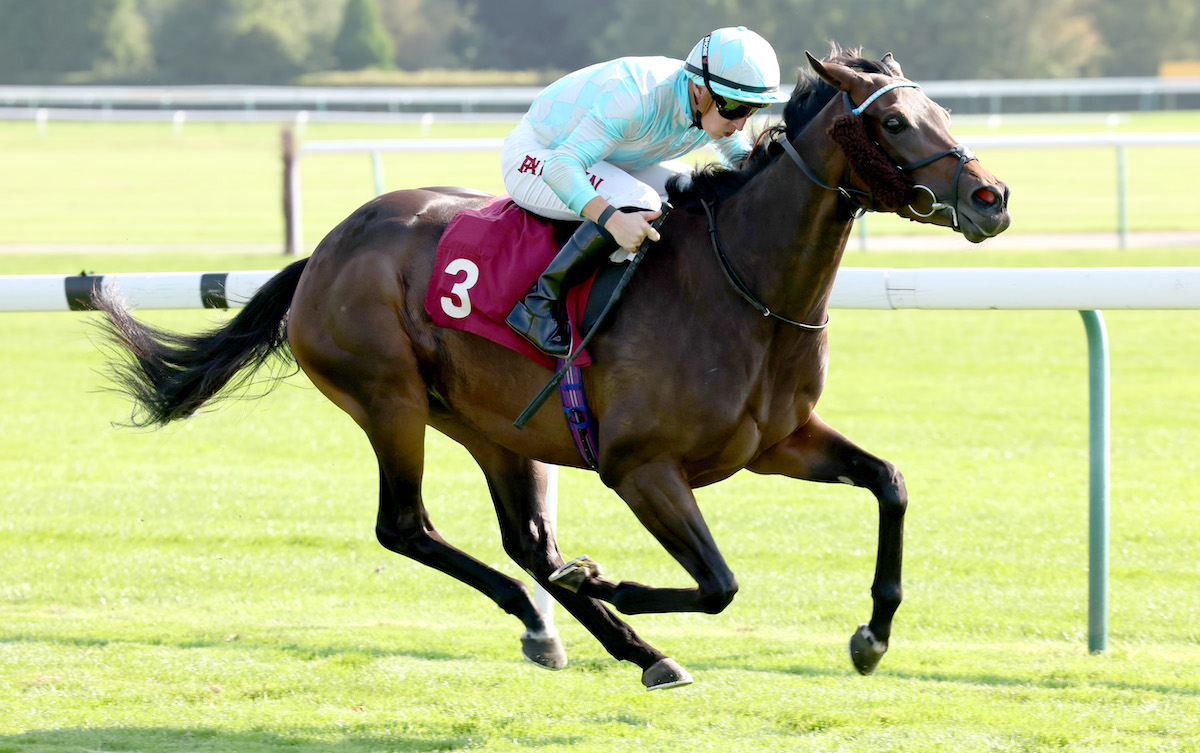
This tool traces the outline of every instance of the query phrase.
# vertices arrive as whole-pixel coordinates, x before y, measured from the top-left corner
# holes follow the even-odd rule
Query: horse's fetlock
[[[874,601],[879,604],[883,604],[893,609],[899,605],[903,599],[902,587],[899,583],[882,586],[872,586],[872,596]]]
[[[518,617],[524,617],[528,606],[532,602],[532,598],[526,586],[522,583],[517,582],[499,594],[496,600],[497,605],[505,612]]]
[[[389,550],[395,552],[399,552],[399,537],[394,529],[382,525],[378,525],[375,530],[376,538],[380,545]]]

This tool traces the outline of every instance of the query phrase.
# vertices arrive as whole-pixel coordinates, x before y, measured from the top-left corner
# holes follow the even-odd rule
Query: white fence
[[[14,115],[39,109],[90,110],[101,113],[122,110],[150,113],[157,111],[234,111],[398,112],[523,113],[542,86],[467,86],[415,87],[395,86],[364,87],[234,86],[30,86],[0,85],[0,107]],[[1200,77],[1122,77],[1118,78],[980,80],[968,81],[922,81],[922,86],[931,97],[962,112],[1007,113],[1005,102],[1036,101],[1041,111],[1078,111],[1092,108],[1095,101],[1106,103],[1102,109],[1173,109],[1181,105],[1194,107],[1200,95]],[[1115,107],[1107,102],[1123,97],[1125,106]]]
[[[285,218],[285,252],[294,256],[304,250],[301,195],[301,157],[306,154],[366,153],[371,155],[375,195],[381,194],[386,190],[381,157],[382,152],[415,152],[462,151],[499,152],[503,139],[431,139],[422,139],[314,141],[304,142],[284,150]],[[973,147],[1043,148],[1050,149],[1093,147],[1109,147],[1114,149],[1117,171],[1116,233],[1119,248],[1127,248],[1129,231],[1127,184],[1127,148],[1132,146],[1185,147],[1200,147],[1200,132],[1126,133],[1110,133],[997,135],[979,135],[970,137],[966,142]],[[860,224],[860,242],[866,247],[867,222]]]
[[[1007,310],[1127,310],[1167,310],[1200,309],[1200,267],[1058,268],[896,268],[846,267],[839,269],[829,305],[842,309]],[[93,289],[116,288],[133,309],[237,308],[255,294],[278,270],[257,271],[0,276],[0,312],[88,310],[87,299]]]

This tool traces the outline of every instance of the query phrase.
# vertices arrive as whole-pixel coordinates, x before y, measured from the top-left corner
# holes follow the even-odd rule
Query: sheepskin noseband
[[[878,96],[894,87],[885,87],[868,98],[859,108],[854,108],[847,94],[843,92],[848,112],[835,118],[827,132],[830,137],[840,148],[849,162],[852,170],[864,183],[884,211],[895,211],[909,204],[914,198],[915,183],[910,175],[892,162],[867,132],[861,114]]]
[[[848,112],[837,117],[828,129],[828,134],[843,152],[850,164],[852,170],[865,185],[870,193],[885,211],[895,211],[910,203],[914,196],[915,181],[889,159],[876,142],[869,137],[861,117]]]

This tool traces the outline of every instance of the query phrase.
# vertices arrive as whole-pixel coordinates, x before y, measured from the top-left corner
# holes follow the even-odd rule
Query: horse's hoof
[[[887,644],[877,640],[867,624],[860,624],[858,629],[851,638],[849,642],[849,651],[851,659],[857,671],[863,675],[869,675],[873,673],[887,649]]]
[[[664,658],[643,671],[642,678],[643,684],[648,691],[666,689],[691,684],[694,680],[688,672],[672,659]]]
[[[570,591],[576,593],[589,578],[602,576],[602,570],[599,564],[585,554],[570,561],[549,576],[549,581]]]
[[[557,633],[541,637],[535,637],[527,631],[521,637],[522,654],[529,661],[541,667],[552,670],[560,670],[566,667],[568,663],[568,658],[561,640]]]

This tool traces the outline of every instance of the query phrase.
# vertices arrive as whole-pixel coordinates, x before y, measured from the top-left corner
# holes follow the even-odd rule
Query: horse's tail
[[[224,326],[196,335],[176,334],[141,322],[129,314],[121,304],[103,293],[93,296],[93,304],[107,316],[98,326],[116,347],[118,358],[111,364],[110,376],[116,390],[130,396],[136,402],[131,422],[138,426],[160,426],[191,415],[225,388],[236,389],[276,354],[291,359],[286,336],[286,318],[307,258],[288,266],[272,278],[250,299],[242,310]]]

